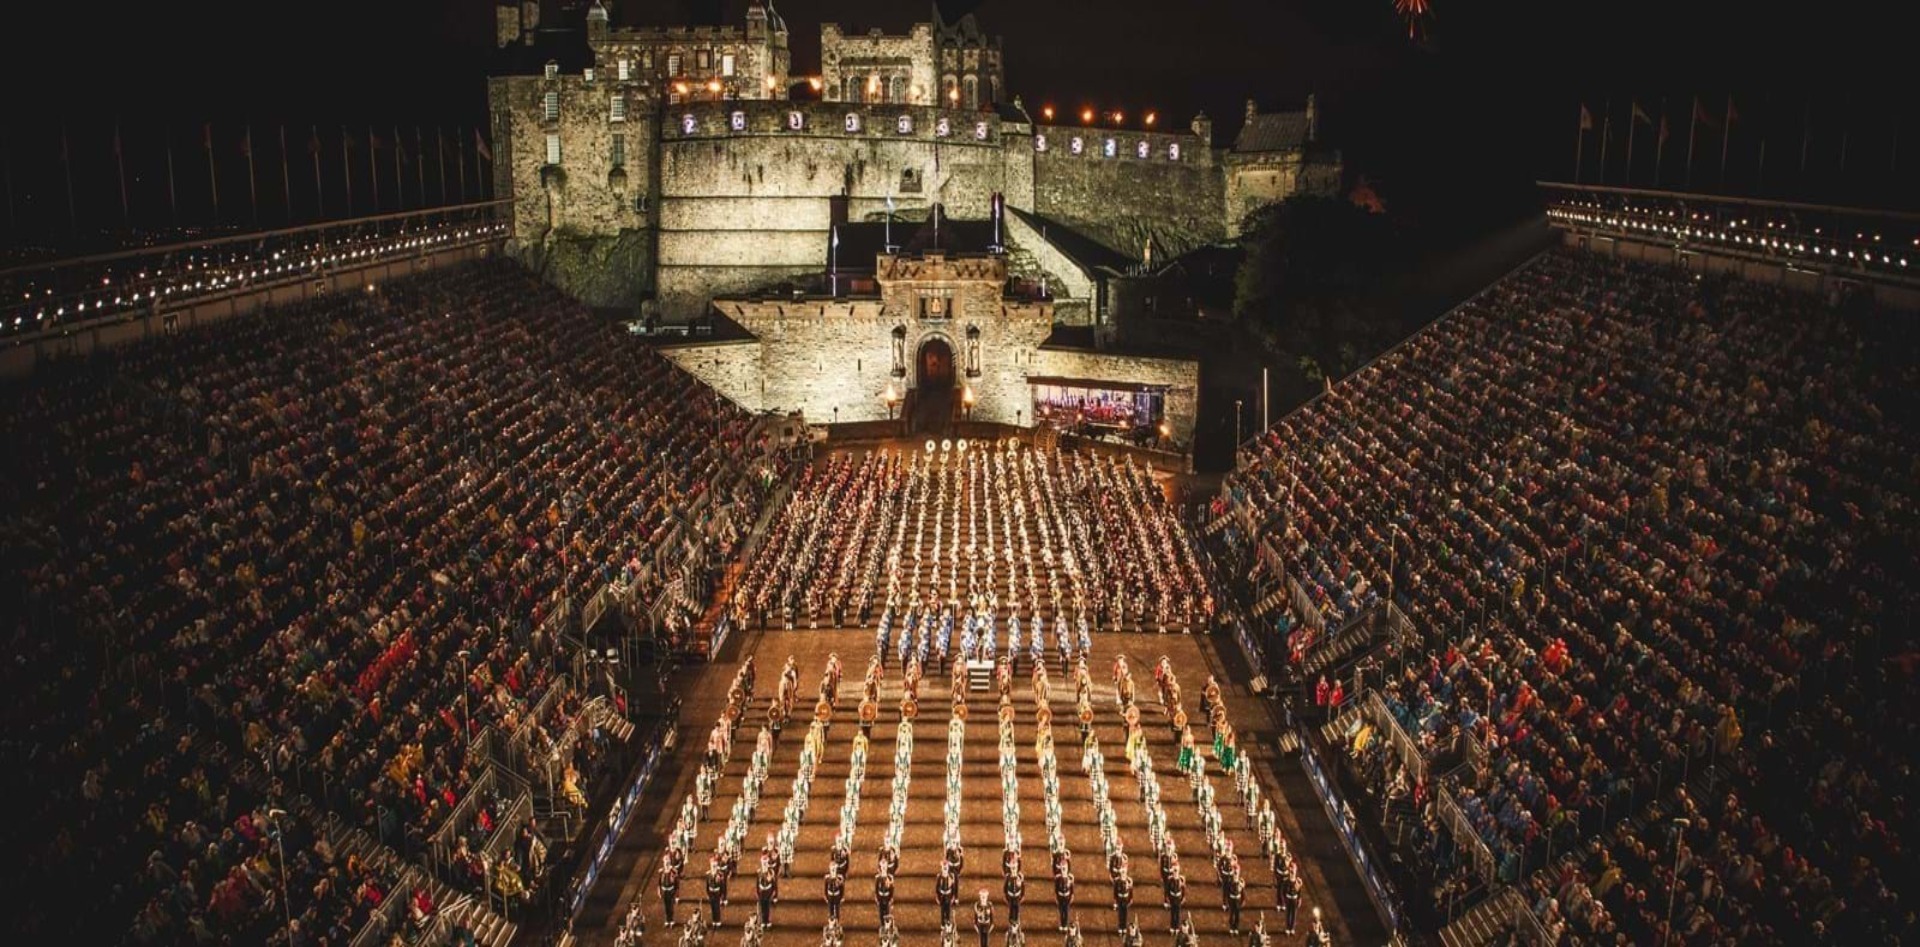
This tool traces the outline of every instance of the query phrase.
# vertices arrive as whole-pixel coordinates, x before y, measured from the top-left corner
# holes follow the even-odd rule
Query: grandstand
[[[1512,936],[1540,943],[1883,943],[1912,935],[1896,879],[1914,876],[1904,841],[1914,697],[1907,615],[1916,607],[1911,334],[1905,316],[1748,281],[1565,249],[1539,257],[1250,442],[1215,506],[1221,540],[1282,606],[1266,621],[1297,666],[1322,646],[1325,634],[1385,608],[1406,628],[1402,644],[1365,672],[1324,732],[1415,864],[1437,918],[1466,915],[1449,944]]]
[[[492,945],[510,940],[521,905],[544,889],[553,853],[586,828],[587,795],[632,735],[624,686],[592,672],[572,613],[611,587],[627,599],[662,600],[669,584],[694,581],[682,563],[727,555],[766,497],[744,466],[761,458],[759,423],[717,399],[685,399],[696,384],[649,349],[511,266],[481,262],[245,314],[80,358],[51,358],[14,391],[6,421],[8,589],[21,660],[8,664],[10,742],[32,763],[8,768],[23,810],[6,833],[33,873],[15,881],[24,931],[38,939],[266,942],[288,936],[383,943],[393,931],[438,944],[463,930]],[[663,647],[696,616],[668,609],[658,630]],[[97,892],[86,912],[56,910],[82,889]]]

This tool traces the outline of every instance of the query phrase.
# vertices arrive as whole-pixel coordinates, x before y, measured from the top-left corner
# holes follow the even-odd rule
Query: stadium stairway
[[[1355,621],[1313,650],[1302,663],[1299,671],[1302,680],[1310,680],[1335,668],[1364,648],[1371,639],[1369,623],[1364,621]]]
[[[1484,947],[1512,929],[1513,912],[1524,907],[1521,895],[1517,889],[1506,887],[1496,895],[1484,899],[1439,933],[1442,947]]]
[[[508,947],[519,927],[489,908],[485,902],[454,889],[434,877],[424,868],[404,861],[398,853],[374,839],[362,829],[346,825],[336,814],[318,815],[317,823],[323,825],[338,862],[354,857],[376,868],[391,863],[404,865],[400,879],[388,896],[406,897],[415,888],[424,887],[440,909],[446,924],[461,923],[474,932],[476,943],[483,947]],[[311,817],[316,814],[309,797],[301,797],[295,804]]]

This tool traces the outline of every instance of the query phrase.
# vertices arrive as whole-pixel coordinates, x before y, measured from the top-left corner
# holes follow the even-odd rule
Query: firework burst
[[[1431,0],[1394,0],[1395,11],[1407,25],[1409,39],[1418,39],[1425,31],[1428,23],[1432,18],[1432,7]]]

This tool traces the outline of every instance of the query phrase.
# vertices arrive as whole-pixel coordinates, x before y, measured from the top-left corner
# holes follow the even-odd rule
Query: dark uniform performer
[[[709,872],[706,883],[707,897],[710,909],[711,925],[715,928],[722,927],[721,908],[725,900],[726,888],[723,871],[719,865]]]
[[[844,877],[847,874],[850,862],[850,854],[844,843],[836,842],[830,853],[830,873],[838,874]]]
[[[771,908],[778,896],[778,873],[775,863],[767,863],[759,873],[756,888],[760,920],[763,927],[771,927]]]
[[[979,898],[975,905],[974,912],[974,925],[979,937],[980,947],[989,947],[989,936],[992,930],[994,921],[993,910],[987,889],[982,888],[979,893]]]
[[[827,906],[829,918],[835,921],[839,921],[841,905],[845,895],[845,885],[844,876],[835,870],[826,875],[825,886],[825,899]]]
[[[1115,876],[1113,881],[1114,901],[1119,931],[1124,931],[1130,926],[1129,917],[1134,884],[1129,874],[1122,873]]]
[[[1069,926],[1070,915],[1074,890],[1074,879],[1069,871],[1058,871],[1055,876],[1054,887],[1060,922],[1059,929],[1065,931]]]
[[[883,871],[876,875],[875,884],[875,897],[880,922],[884,925],[886,921],[890,919],[894,892],[894,879],[891,873]]]
[[[1286,933],[1291,936],[1295,933],[1297,914],[1301,898],[1301,884],[1296,870],[1289,868],[1280,878],[1279,883],[1282,905],[1285,911],[1286,923]]]
[[[1181,927],[1186,887],[1184,877],[1177,869],[1167,880],[1165,891],[1166,906],[1169,913],[1169,931],[1176,931]]]
[[[660,874],[659,885],[663,916],[668,926],[673,927],[676,923],[673,919],[676,913],[677,895],[679,884],[679,871],[677,867],[670,865]]]
[[[1024,897],[1024,877],[1016,861],[1010,873],[1006,875],[1004,882],[1004,892],[1007,900],[1009,911],[1008,917],[1010,926],[1019,924],[1021,904]]]
[[[952,909],[957,898],[958,881],[956,876],[950,868],[943,864],[936,880],[936,898],[940,907],[942,928],[952,924]]]
[[[1221,880],[1226,909],[1229,919],[1229,932],[1236,935],[1240,933],[1239,927],[1244,891],[1244,885],[1237,871],[1229,871]]]

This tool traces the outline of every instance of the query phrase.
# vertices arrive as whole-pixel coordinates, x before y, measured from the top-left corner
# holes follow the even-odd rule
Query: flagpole
[[[212,204],[215,223],[218,223],[220,215],[219,208],[219,199],[217,183],[217,164],[214,153],[210,123],[203,123],[203,144],[208,158]]]
[[[395,177],[394,188],[396,196],[396,210],[404,210],[405,206],[403,176],[403,165],[402,142],[397,124],[393,126],[393,151],[395,170]]]
[[[1638,120],[1637,114],[1638,110],[1637,99],[1630,100],[1628,157],[1623,183],[1628,186],[1632,185],[1631,177]]]
[[[1669,98],[1663,95],[1662,110],[1660,124],[1657,134],[1656,153],[1656,163],[1654,171],[1654,186],[1659,187],[1664,153],[1664,147],[1667,137],[1669,109]]]
[[[257,181],[250,122],[245,128],[244,149],[247,159],[251,211],[254,224],[257,226],[259,219],[257,196]]]
[[[178,225],[177,202],[177,197],[175,185],[175,171],[174,154],[171,142],[170,128],[163,126],[163,133],[166,143],[166,150],[170,215],[170,224],[174,226]]]
[[[349,218],[353,216],[353,203],[351,187],[351,175],[350,136],[347,126],[343,124],[341,141],[343,158],[343,173],[345,189],[345,210],[343,217]]]
[[[1602,135],[1602,144],[1600,152],[1600,164],[1598,174],[1598,183],[1604,185],[1607,167],[1607,162],[1606,158],[1610,139],[1611,103],[1608,97],[1603,106]]]
[[[317,123],[310,126],[310,139],[309,150],[313,160],[316,192],[316,220],[325,219],[324,189],[321,156],[321,146],[317,131]]]
[[[1803,179],[1806,171],[1810,140],[1812,96],[1808,95],[1803,114],[1803,141],[1800,153],[1800,173]]]
[[[0,175],[4,175],[6,197],[7,227],[10,234],[14,232],[16,224],[14,206],[11,173],[11,157],[10,148],[0,145]]]
[[[1584,102],[1579,107],[1579,112],[1576,119],[1577,130],[1576,137],[1576,163],[1574,171],[1574,184],[1580,184],[1581,174],[1584,152],[1584,133],[1587,128],[1588,120]]]
[[[443,126],[436,126],[436,154],[441,205],[445,206],[448,202],[447,185],[447,177],[445,173],[444,150],[445,135]]]
[[[419,206],[423,207],[427,205],[427,200],[424,182],[424,158],[423,141],[420,126],[416,125],[415,132],[416,148],[414,158],[416,173],[417,192]]]
[[[284,122],[279,127],[278,135],[280,155],[282,167],[284,207],[283,211],[286,222],[290,224],[292,220],[292,202],[290,186],[290,174]]]
[[[1766,154],[1766,139],[1763,137],[1760,143],[1758,162],[1755,183],[1756,191],[1764,184],[1764,166]]]
[[[130,229],[130,211],[124,169],[123,144],[119,120],[116,119],[113,144],[118,182],[123,214],[123,228]]]
[[[464,157],[465,159],[464,134],[458,136],[457,146],[458,150],[459,197],[461,203],[465,203],[467,199],[467,190]]]
[[[1725,187],[1725,180],[1728,149],[1735,118],[1733,95],[1729,94],[1727,102],[1727,107],[1723,124],[1721,166],[1720,170],[1721,186]]]
[[[77,239],[77,216],[73,193],[70,153],[67,128],[63,122],[61,129],[61,143],[63,166],[66,188],[67,205],[69,212],[69,236]]]
[[[378,183],[377,144],[377,138],[373,126],[369,125],[368,151],[370,176],[373,206],[372,212],[376,214],[380,213],[382,208]]]
[[[1697,125],[1701,109],[1697,92],[1692,101],[1692,111],[1690,117],[1689,142],[1685,182],[1686,186],[1691,187],[1691,174],[1697,137]]]

